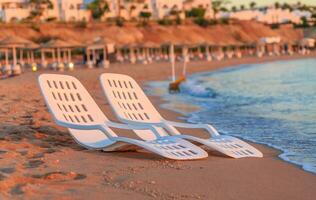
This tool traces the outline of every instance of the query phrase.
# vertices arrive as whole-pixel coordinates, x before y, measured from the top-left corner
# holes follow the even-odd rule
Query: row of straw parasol
[[[1,40],[0,41],[0,53],[3,53],[5,58],[5,67],[10,69],[9,58],[12,54],[12,69],[18,68],[18,63],[20,64],[24,63],[24,57],[25,52],[28,60],[28,64],[34,65],[34,52],[39,49],[41,53],[42,64],[46,62],[45,59],[45,53],[50,52],[52,56],[55,61],[57,56],[57,61],[59,64],[61,57],[61,51],[67,51],[68,55],[68,60],[71,61],[71,49],[73,48],[80,47],[80,44],[73,41],[69,42],[64,41],[59,39],[53,39],[45,43],[41,44],[37,44],[30,40],[25,39],[17,36],[8,36]],[[21,56],[18,58],[17,56]]]
[[[184,37],[179,38],[170,33],[170,37],[152,37],[148,36],[145,38],[139,38],[139,41],[115,41],[105,37],[98,37],[93,39],[93,40],[81,43],[71,40],[66,41],[59,39],[53,39],[45,43],[37,44],[32,41],[16,36],[9,36],[1,40],[0,41],[0,53],[5,53],[5,66],[9,66],[9,55],[12,54],[12,63],[13,69],[19,63],[23,63],[24,58],[23,57],[26,52],[28,60],[28,64],[34,64],[34,51],[40,51],[41,55],[41,63],[44,68],[48,65],[45,58],[48,53],[51,54],[54,63],[61,64],[66,59],[68,63],[71,63],[72,49],[79,48],[85,48],[86,52],[88,66],[92,67],[96,60],[96,54],[102,52],[104,67],[108,67],[109,63],[107,56],[109,53],[109,45],[111,44],[114,46],[118,53],[122,50],[128,50],[129,54],[133,54],[141,49],[147,54],[150,54],[153,49],[160,51],[165,48],[169,54],[172,65],[175,65],[175,49],[179,48],[182,50],[184,57],[187,57],[188,49],[205,47],[206,51],[209,51],[209,47],[217,48],[244,47],[251,46],[253,47],[262,45],[262,41],[251,42],[227,41],[217,40],[219,41],[213,42],[214,38],[196,37],[193,44],[192,36],[188,35]],[[20,55],[19,62],[17,55]],[[134,57],[134,54],[129,56]]]

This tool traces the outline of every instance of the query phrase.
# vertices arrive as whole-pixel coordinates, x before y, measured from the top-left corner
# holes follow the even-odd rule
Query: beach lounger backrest
[[[101,75],[100,80],[105,94],[118,118],[123,121],[128,122],[134,121],[138,122],[147,123],[161,123],[162,118],[158,111],[157,111],[143,91],[135,80],[130,77],[126,75],[110,73],[105,73]]]
[[[39,76],[39,84],[47,105],[55,120],[57,122],[61,124],[66,123],[66,124],[85,125],[96,125],[103,124],[107,119],[106,117],[92,98],[88,92],[80,82],[75,78],[71,76],[64,75],[50,74],[43,74]]]

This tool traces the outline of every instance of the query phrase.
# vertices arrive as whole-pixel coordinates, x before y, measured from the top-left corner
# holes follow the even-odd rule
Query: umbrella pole
[[[45,55],[43,49],[41,49],[41,64],[43,68],[46,68],[46,65],[45,62],[46,64],[45,59]]]
[[[172,80],[174,83],[176,79],[175,74],[175,64],[174,51],[174,47],[172,43],[170,46],[170,53],[169,51],[170,55],[170,58],[172,70]]]
[[[22,67],[23,64],[23,50],[21,48],[20,53],[20,63]]]
[[[133,65],[134,64],[136,60],[135,56],[135,52],[134,48],[130,48],[130,61]]]
[[[206,55],[207,61],[211,61],[211,59],[209,47],[210,46],[206,45]]]
[[[52,53],[53,63],[57,62],[56,61],[55,49],[52,49]]]
[[[60,62],[60,50],[61,49],[57,48],[57,59],[58,65]]]
[[[13,56],[13,67],[15,68],[17,64],[17,60],[16,49],[17,48],[13,47],[13,52],[12,50]]]
[[[35,63],[34,62],[34,51],[31,51],[31,64]]]
[[[188,52],[188,48],[187,47],[183,47],[183,76],[185,77],[186,76],[186,72],[187,64],[189,61]]]
[[[93,58],[93,63],[95,66],[96,62],[96,52],[93,48],[92,52]]]
[[[87,48],[86,51],[87,58],[87,62],[88,68],[92,68],[91,60],[89,59],[91,59],[90,54],[90,49]]]
[[[72,59],[72,54],[71,49],[68,49],[68,63],[70,63]]]
[[[5,54],[5,64],[7,68],[9,66],[9,62],[8,49],[6,49]]]
[[[107,50],[105,46],[103,49],[103,62],[104,68],[109,68],[107,61]]]
[[[28,51],[28,64],[30,65],[32,63],[31,58],[31,54],[29,50]]]

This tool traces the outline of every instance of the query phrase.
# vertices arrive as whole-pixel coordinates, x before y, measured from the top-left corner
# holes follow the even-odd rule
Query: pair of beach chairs
[[[128,150],[132,146],[136,146],[157,154],[163,157],[176,160],[188,160],[201,159],[208,156],[207,152],[189,141],[204,145],[208,148],[219,152],[230,157],[236,158],[249,157],[262,157],[262,153],[255,148],[239,139],[234,137],[219,134],[217,130],[212,126],[208,124],[192,124],[182,123],[165,120],[154,107],[141,88],[134,79],[126,75],[106,73],[101,75],[100,79],[103,91],[115,114],[121,123],[114,122],[109,120],[100,109],[83,85],[76,78],[67,75],[47,74],[43,74],[39,76],[39,84],[46,103],[56,123],[61,126],[68,128],[71,135],[78,144],[88,149],[109,151]],[[206,139],[199,138],[192,135],[181,134],[175,127],[194,129],[204,129],[210,134],[210,138]],[[140,139],[136,139],[118,136],[112,128],[130,130],[136,134]]]

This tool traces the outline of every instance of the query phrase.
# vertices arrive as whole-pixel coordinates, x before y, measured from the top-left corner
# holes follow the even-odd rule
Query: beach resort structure
[[[257,9],[249,10],[242,10],[234,12],[221,12],[217,14],[218,19],[219,18],[226,18],[242,20],[253,20],[267,24],[273,24],[290,23],[299,24],[303,21],[301,20],[304,16],[304,18],[308,19],[313,15],[310,12],[297,10],[291,11],[288,9],[275,8],[271,7],[264,10]]]
[[[108,6],[108,10],[104,14],[101,20],[106,20],[110,18],[121,17],[127,20],[135,19],[139,18],[141,12],[151,13],[151,19],[160,19],[167,17],[176,13],[181,19],[185,18],[185,11],[194,8],[203,8],[206,10],[205,15],[206,19],[212,17],[212,0],[142,0],[138,1],[124,0],[119,1],[115,0],[106,0]],[[72,21],[89,21],[91,18],[91,13],[83,0],[50,0],[53,6],[43,6],[43,12],[39,19],[43,20]],[[29,0],[0,0],[0,19],[4,22],[11,22],[20,21],[29,18],[34,8]]]
[[[41,20],[46,20],[71,21],[83,21],[81,20],[88,21],[90,18],[90,11],[86,10],[84,4],[84,0],[50,0],[53,6],[44,6],[42,15],[40,17]],[[27,0],[0,0],[0,19],[4,22],[12,22],[24,20],[30,17],[33,10],[34,9],[31,3]]]
[[[103,19],[120,16],[127,20],[135,18],[138,18],[141,12],[147,12],[151,13],[151,18],[156,19],[160,19],[164,18],[176,13],[178,14],[181,19],[185,18],[185,14],[184,11],[189,10],[193,8],[203,8],[206,10],[205,17],[212,17],[212,0],[171,0],[173,1],[167,0],[148,0],[134,1],[124,0],[120,1],[120,7],[118,4],[119,1],[113,0],[108,0],[109,11],[105,13]]]
[[[10,36],[5,38],[0,41],[0,53],[5,56],[2,57],[4,57],[4,61],[2,64],[3,72],[8,75],[18,75],[22,73],[22,67],[24,66],[28,66],[32,67],[35,63],[34,56],[34,50],[39,47],[38,46],[38,45],[26,39],[14,36]],[[10,59],[11,57],[11,61],[10,63]]]
[[[175,70],[176,62],[183,64],[183,69],[182,76],[186,77],[186,68],[189,62],[198,60],[211,62],[232,59],[239,59],[243,57],[248,57],[255,56],[259,58],[266,56],[272,56],[291,55],[295,53],[304,55],[309,54],[315,47],[315,39],[311,38],[304,38],[298,41],[293,41],[283,40],[279,37],[275,36],[263,37],[254,43],[243,43],[239,42],[229,43],[208,41],[201,43],[188,43],[184,41],[162,42],[145,41],[140,43],[117,43],[113,40],[102,36],[95,38],[84,43],[80,43],[58,39],[53,39],[45,43],[37,44],[31,41],[18,37],[11,36],[0,40],[0,53],[1,61],[0,72],[9,76],[14,75],[18,75],[29,68],[33,71],[40,69],[51,69],[60,71],[71,70],[78,66],[90,68],[98,67],[105,68],[109,68],[111,63],[149,64],[155,62],[170,62],[172,73],[173,81],[176,81]],[[73,51],[80,52],[81,59],[73,59],[72,54]]]

